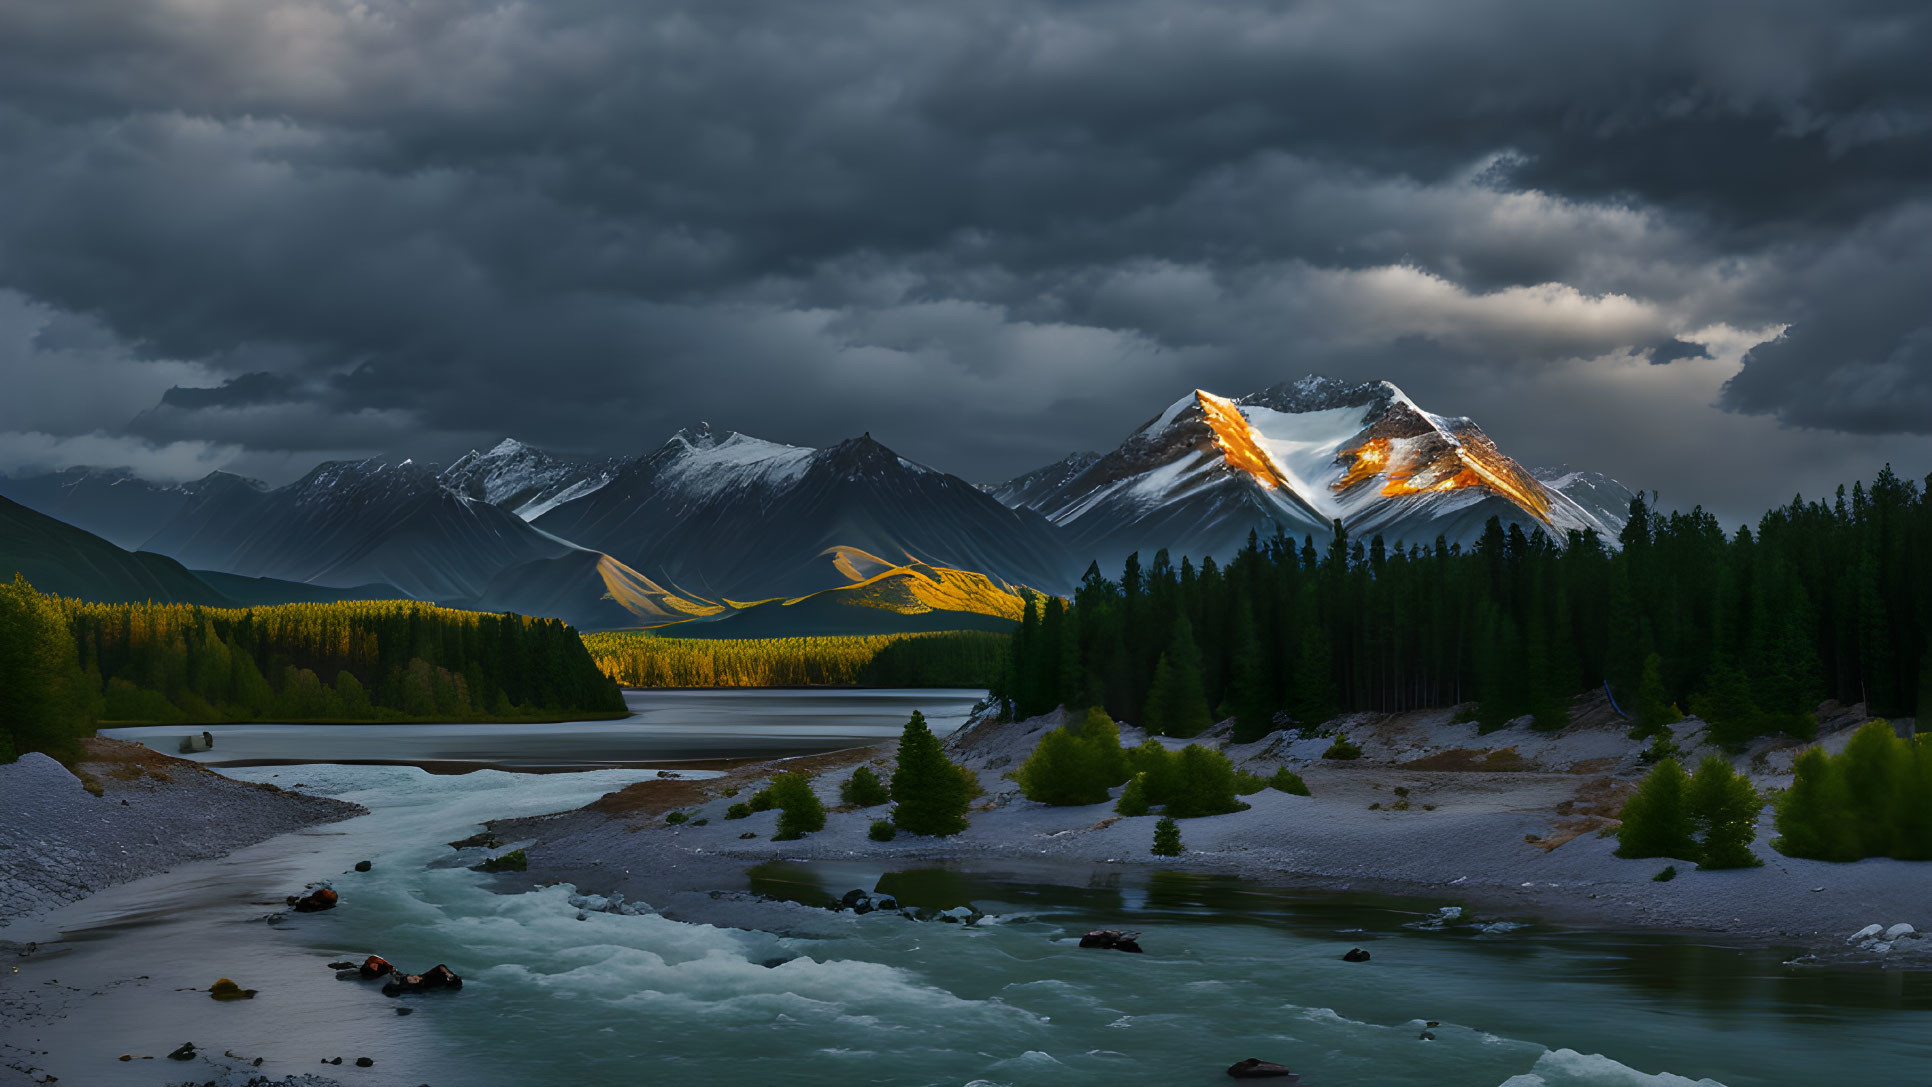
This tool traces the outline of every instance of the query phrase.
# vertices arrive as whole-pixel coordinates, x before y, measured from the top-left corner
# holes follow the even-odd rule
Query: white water
[[[92,992],[67,1019],[27,1032],[61,1083],[108,1086],[208,1079],[207,1064],[113,1060],[121,1053],[158,1056],[190,1039],[209,1052],[265,1057],[261,1073],[321,1072],[349,1083],[491,1087],[529,1084],[1090,1085],[1220,1083],[1225,1065],[1252,1054],[1301,1069],[1306,1086],[1680,1087],[1685,1084],[1922,1083],[1932,1062],[1932,980],[1923,975],[1837,974],[1783,967],[1774,953],[1718,949],[1675,940],[1501,928],[1482,915],[1405,928],[1443,904],[1291,895],[1235,882],[1113,872],[951,878],[951,884],[998,920],[975,928],[841,914],[842,936],[812,940],[605,913],[579,921],[564,886],[509,893],[518,881],[451,867],[453,841],[486,819],[574,808],[649,771],[435,776],[411,767],[314,765],[237,768],[228,773],[357,801],[372,813],[107,891],[57,913],[40,932],[9,930],[9,939],[53,941],[8,983]],[[325,963],[374,952],[413,972],[444,961],[467,979],[461,992],[386,999],[372,985],[335,980]],[[284,895],[325,877],[343,894],[338,910],[265,923]],[[1146,955],[1079,950],[1072,937],[1092,926],[1145,928]],[[795,870],[832,894],[873,883],[879,872],[858,861]],[[218,1005],[200,991],[221,975],[262,991],[254,1001]],[[1374,951],[1369,965],[1338,961],[1354,943]]]

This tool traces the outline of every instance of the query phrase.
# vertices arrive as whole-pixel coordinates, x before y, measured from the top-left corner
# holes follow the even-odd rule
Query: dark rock
[[[876,909],[886,911],[897,911],[900,907],[898,902],[892,896],[879,896],[872,901]]]
[[[364,1056],[356,1058],[355,1065],[362,1068],[372,1067],[375,1062],[369,1057]]]
[[[335,970],[349,970],[357,968],[357,964],[352,961],[339,961],[327,964],[330,969]]]
[[[1293,1080],[1298,1080],[1299,1076],[1284,1065],[1251,1057],[1237,1062],[1227,1069],[1227,1075],[1234,1078],[1250,1079],[1265,1078],[1279,1078]]]
[[[741,840],[746,839],[754,839],[759,836],[756,833],[747,831],[740,834],[739,837]]]
[[[861,903],[869,900],[869,894],[863,890],[854,889],[845,893],[840,899],[839,906],[843,909],[853,909]]]
[[[1371,957],[1369,952],[1358,947],[1353,948],[1342,956],[1343,961],[1353,963],[1365,962],[1370,961]]]
[[[1436,1035],[1432,1032],[1424,1029],[1418,1036],[1419,1040],[1429,1041],[1436,1039]]]
[[[495,849],[500,843],[494,833],[486,830],[460,840],[448,843],[452,848],[459,849],[478,847],[489,849]]]
[[[761,964],[764,967],[769,969],[784,965],[786,963],[792,961],[792,957],[777,957],[764,960]]]
[[[196,1048],[193,1042],[186,1042],[167,1055],[168,1059],[180,1061],[187,1061],[196,1058]]]
[[[412,1014],[414,1009],[407,1006],[399,1006],[394,1009],[396,1015],[401,1016],[406,1016]]]
[[[251,999],[257,994],[257,990],[241,988],[237,983],[227,978],[220,978],[211,987],[209,991],[212,998],[218,1001],[232,1001],[246,999]]]
[[[463,983],[461,978],[445,965],[440,964],[421,975],[408,975],[392,974],[390,980],[384,984],[382,991],[385,995],[392,996],[443,989],[460,989]]]
[[[1140,954],[1143,950],[1138,943],[1139,931],[1108,930],[1092,930],[1083,935],[1078,944],[1083,948],[1109,949]]]
[[[299,913],[317,912],[334,908],[338,902],[338,893],[327,887],[319,887],[306,896],[287,896],[285,903]]]
[[[357,862],[354,866],[354,870],[358,872],[369,872],[372,868],[372,862],[368,860],[364,860]]]

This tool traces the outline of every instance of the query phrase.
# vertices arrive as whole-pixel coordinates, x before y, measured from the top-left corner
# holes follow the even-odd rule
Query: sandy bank
[[[301,827],[341,820],[364,813],[360,805],[229,779],[189,761],[166,756],[140,744],[97,738],[85,741],[87,755],[74,774],[50,758],[34,752],[0,768],[0,930],[103,888],[166,870],[182,863],[222,856],[234,850]]]
[[[1756,848],[1766,864],[1754,869],[1701,872],[1681,862],[1671,882],[1653,880],[1669,861],[1617,859],[1614,816],[1644,769],[1624,722],[1595,701],[1583,700],[1569,729],[1544,735],[1520,726],[1483,736],[1448,710],[1395,715],[1358,714],[1330,723],[1364,748],[1362,759],[1344,763],[1320,757],[1331,741],[1279,732],[1250,745],[1228,744],[1225,725],[1201,738],[1259,774],[1287,764],[1304,777],[1315,796],[1304,798],[1268,790],[1247,798],[1249,811],[1181,823],[1187,853],[1175,859],[1150,856],[1154,817],[1117,818],[1109,805],[1052,808],[1027,801],[1008,777],[1059,716],[1008,724],[978,719],[946,742],[952,756],[977,771],[984,789],[967,831],[953,838],[870,842],[865,831],[888,809],[838,810],[837,787],[861,761],[889,770],[894,745],[787,763],[748,766],[709,782],[649,781],[608,796],[583,810],[499,826],[503,837],[531,840],[529,879],[570,881],[587,892],[620,892],[686,919],[761,926],[771,920],[742,894],[745,867],[774,859],[871,859],[895,865],[937,860],[977,866],[1046,861],[1080,884],[1097,868],[1125,865],[1232,875],[1290,885],[1402,894],[1499,916],[1537,917],[1574,926],[1679,930],[1717,934],[1731,942],[1802,947],[1829,957],[1932,964],[1932,937],[1904,940],[1885,953],[1849,947],[1845,937],[1871,923],[1932,928],[1932,867],[1881,859],[1841,865],[1787,858],[1770,849],[1771,812],[1765,811]],[[776,812],[726,820],[726,807],[749,794],[779,766],[811,770],[830,813],[825,830],[793,842],[772,842]],[[1763,787],[1784,786],[1799,744],[1765,741],[1730,759]],[[1819,741],[1836,750],[1865,718],[1857,707],[1832,707]],[[1713,752],[1695,718],[1678,726],[1677,741],[1691,760]],[[664,823],[672,809],[706,825]],[[1140,742],[1139,730],[1123,726],[1123,743]],[[785,925],[810,924],[786,907]]]

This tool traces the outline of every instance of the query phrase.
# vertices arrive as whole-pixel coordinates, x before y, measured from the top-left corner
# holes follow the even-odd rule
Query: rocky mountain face
[[[234,486],[210,489],[194,497],[145,543],[145,549],[173,556],[187,565],[245,575],[337,586],[385,582],[423,599],[477,598],[495,575],[510,565],[567,554],[573,545],[538,532],[510,511],[445,487],[432,468],[407,461],[372,460],[324,463],[297,482],[268,492]]]
[[[164,484],[141,479],[125,468],[109,469],[74,467],[57,472],[16,477],[0,476],[0,495],[127,549],[140,548],[156,530],[204,492],[237,486],[264,490],[262,483],[219,471],[200,480],[178,484]]]
[[[1065,532],[1072,551],[1099,559],[1105,571],[1134,551],[1228,557],[1241,547],[1250,533],[1328,536],[1337,521],[1356,538],[1380,535],[1392,543],[1472,542],[1491,516],[1563,538],[1571,531],[1595,531],[1613,542],[1631,493],[1606,477],[1588,473],[1531,472],[1503,453],[1472,419],[1430,414],[1389,382],[1349,383],[1311,376],[1232,400],[1199,389],[1171,405],[1115,449],[1080,468],[1081,455],[994,487],[992,494],[1042,515]]]
[[[963,480],[909,461],[867,436],[817,450],[766,442],[745,435],[701,429],[682,431],[657,452],[621,467],[610,482],[535,519],[535,526],[647,572],[666,585],[715,600],[740,602],[805,595],[851,581],[836,569],[837,549],[863,551],[893,563],[913,563],[978,572],[1011,584],[1060,589],[1070,584],[1075,563],[1050,525],[1032,512],[1011,510]]]

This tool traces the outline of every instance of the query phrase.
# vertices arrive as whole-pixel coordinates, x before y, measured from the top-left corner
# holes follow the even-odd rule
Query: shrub
[[[773,805],[780,809],[777,832],[772,840],[794,840],[808,833],[822,830],[826,820],[823,806],[812,788],[810,779],[799,773],[787,772],[776,775],[767,789]]]
[[[1171,817],[1163,816],[1156,823],[1150,852],[1155,855],[1172,857],[1181,855],[1184,849],[1178,825]]]
[[[1115,806],[1115,812],[1120,815],[1130,817],[1149,815],[1150,807],[1145,786],[1145,773],[1138,773],[1128,781]]]
[[[1244,771],[1235,773],[1235,791],[1238,796],[1254,795],[1270,787],[1268,780],[1254,774]]]
[[[1051,805],[1076,806],[1106,802],[1111,788],[1128,779],[1128,755],[1120,747],[1117,725],[1098,707],[1093,707],[1078,727],[1060,727],[1044,735],[1024,764],[1012,776],[1029,800]]]
[[[1736,774],[1726,760],[1712,755],[1704,760],[1690,784],[1688,800],[1693,816],[1703,833],[1699,867],[1706,869],[1751,867],[1763,864],[1749,847],[1756,836],[1756,820],[1765,802],[1746,777]]]
[[[860,808],[872,807],[890,802],[890,793],[884,781],[869,766],[861,766],[841,785],[840,796],[842,803]]]
[[[740,802],[729,805],[724,817],[729,820],[748,818],[752,813],[752,808],[748,803]]]
[[[1304,796],[1312,795],[1304,781],[1296,774],[1284,766],[1279,768],[1269,781],[1269,785],[1276,790],[1293,795]]]
[[[1177,779],[1173,793],[1166,800],[1166,813],[1179,819],[1217,815],[1243,810],[1246,806],[1237,799],[1234,767],[1224,753],[1192,743],[1174,756]]]
[[[1804,753],[1795,764],[1793,785],[1778,798],[1776,824],[1780,836],[1771,844],[1789,856],[1844,862],[1874,855],[1906,860],[1932,860],[1932,739],[1922,736],[1915,741],[1900,740],[1886,721],[1876,719],[1860,728],[1839,756],[1830,756],[1815,748]]]
[[[892,841],[896,837],[897,829],[890,820],[883,819],[873,821],[870,825],[868,832],[868,838],[873,841],[882,842]]]
[[[1675,759],[1664,759],[1645,777],[1637,792],[1626,802],[1620,814],[1622,825],[1618,830],[1619,845],[1616,855],[1628,858],[1666,857],[1691,861],[1700,859],[1700,851],[1693,837],[1695,825],[1687,797],[1688,779]]]
[[[1674,880],[1677,876],[1678,872],[1675,865],[1668,865],[1653,876],[1651,881],[1660,882],[1668,882]]]
[[[676,825],[685,823],[691,819],[690,814],[682,811],[673,811],[666,815],[665,820],[667,824]]]
[[[753,794],[747,803],[748,811],[753,812],[761,812],[770,810],[776,806],[770,789],[766,788]]]
[[[1326,759],[1341,760],[1352,760],[1360,758],[1363,753],[1360,747],[1349,741],[1346,736],[1338,735],[1321,756]]]
[[[980,790],[973,772],[947,759],[920,712],[914,711],[901,736],[896,768],[891,779],[890,792],[895,806],[891,818],[897,827],[916,834],[946,836],[965,830],[967,805]]]
[[[526,871],[528,866],[527,856],[523,849],[518,849],[496,857],[486,859],[474,868],[484,872]]]

